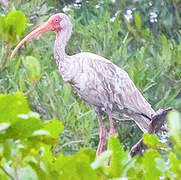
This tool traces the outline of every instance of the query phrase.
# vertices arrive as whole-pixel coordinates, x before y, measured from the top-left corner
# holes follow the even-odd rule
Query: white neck
[[[58,63],[59,65],[60,62],[65,60],[65,57],[69,57],[68,56],[65,51],[65,48],[68,40],[70,39],[72,31],[72,26],[71,22],[67,22],[65,28],[64,26],[60,32],[56,32],[56,38],[54,46],[54,58],[56,59],[56,63]]]

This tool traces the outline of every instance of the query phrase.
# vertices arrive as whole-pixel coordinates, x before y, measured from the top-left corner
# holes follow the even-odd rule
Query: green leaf
[[[180,134],[181,126],[181,119],[180,114],[176,111],[172,111],[168,113],[167,117],[169,125],[171,135],[175,141],[178,147],[181,148],[181,132]]]
[[[124,152],[123,148],[120,143],[118,139],[112,136],[111,136],[109,140],[109,148],[112,152],[112,154],[110,162],[110,168],[109,166],[110,172],[110,176],[111,178],[116,177],[120,177],[124,169],[124,165],[126,164],[128,156],[126,152]]]
[[[17,35],[21,35],[24,31],[26,27],[26,20],[27,22],[25,15],[20,11],[12,11],[3,19],[3,23],[0,24],[3,33],[8,35],[9,39],[13,42],[15,42],[16,38]]]
[[[21,118],[19,119],[15,122],[8,128],[6,133],[8,138],[19,139],[27,138],[28,137],[32,135],[34,131],[40,128],[41,128],[42,124],[41,120],[39,118],[31,117],[27,119],[21,119]]]
[[[49,144],[53,145],[57,143],[58,143],[59,139],[59,136],[63,129],[63,126],[61,122],[57,120],[52,120],[47,122],[46,122],[42,124],[41,128],[36,131],[34,131],[33,135],[32,140],[39,141],[44,142],[42,143]]]
[[[171,61],[170,63],[171,59],[171,54],[172,56],[171,49],[171,43],[169,43],[169,42],[166,37],[166,36],[162,34],[161,36],[162,46],[162,56],[165,63],[167,63],[167,65],[170,65]]]
[[[54,145],[58,143],[59,141],[59,137],[52,137],[48,134],[44,135],[46,134],[42,135],[34,135],[28,139],[30,140],[28,141],[37,142],[41,142],[48,145]]]
[[[175,155],[172,151],[169,156],[170,163],[170,167],[172,171],[176,174],[177,178],[181,177],[180,174],[181,176],[181,160],[178,159],[178,157],[176,157],[176,153]]]
[[[6,17],[5,22],[6,20],[6,28],[8,28],[7,30],[9,34],[13,33],[14,30],[15,34],[20,35],[23,33],[26,27],[26,18],[24,14],[20,11],[11,11]]]
[[[137,30],[141,30],[141,16],[139,12],[136,12],[135,15],[135,21],[136,27],[139,29]]]
[[[105,165],[105,164],[108,160],[110,157],[112,153],[112,151],[108,150],[104,152],[99,155],[93,163],[92,161],[91,167],[94,169],[96,169],[100,167]]]
[[[0,15],[0,32],[1,36],[3,36],[5,31],[5,17]]]
[[[148,146],[149,147],[155,148],[158,147],[162,147],[163,145],[158,139],[158,137],[154,134],[150,134],[146,133],[148,134],[144,134],[143,139],[144,144]]]
[[[43,124],[43,128],[40,130],[44,130],[48,132],[49,132],[52,137],[58,137],[62,131],[64,127],[63,126],[62,122],[61,122],[58,120],[53,120],[46,122]]]
[[[81,154],[84,155],[86,155],[87,159],[87,162],[90,164],[95,160],[96,156],[96,155],[95,151],[94,151],[90,149],[82,149],[74,156],[81,156]]]
[[[43,152],[41,157],[41,161],[43,161],[46,166],[50,171],[53,170],[54,170],[53,167],[53,165],[55,158],[54,154],[52,152],[52,146],[48,145],[43,145],[42,149],[41,147],[42,152]]]
[[[30,110],[27,102],[23,94],[21,93],[17,93],[14,95],[9,94],[7,95],[0,95],[0,123],[10,123],[10,124],[14,122],[18,119],[18,114],[25,114],[30,112]]]
[[[145,169],[145,171],[146,171],[144,175],[145,179],[150,180],[157,180],[161,179],[158,177],[161,175],[161,171],[157,168],[157,161],[156,163],[155,159],[160,157],[159,153],[156,150],[152,149],[148,149],[144,155],[143,158],[143,165]]]
[[[28,56],[24,59],[23,60],[23,64],[27,72],[28,77],[30,81],[35,81],[35,82],[39,80],[41,75],[41,68],[40,63],[37,58],[36,58],[32,56]]]
[[[4,157],[9,160],[11,159],[12,152],[15,148],[15,147],[14,143],[10,140],[9,139],[7,140],[3,143],[3,146],[4,150],[3,155]]]
[[[32,162],[30,160],[29,164],[31,167],[36,173],[36,175],[37,175],[39,180],[41,179],[45,179],[46,180],[47,178],[47,174],[45,170],[44,172],[44,168],[43,170],[40,165],[38,163]]]
[[[0,179],[5,180],[9,180],[10,178],[6,175],[8,174],[3,173],[5,172],[0,169]]]
[[[161,170],[160,171],[160,172],[165,173],[165,172],[168,168],[166,163],[165,163],[164,159],[160,158],[156,158],[155,161],[157,165],[157,169]]]
[[[98,179],[98,177],[95,172],[91,167],[90,164],[91,160],[90,156],[90,151],[88,156],[87,154],[86,151],[80,151],[80,152],[73,156],[71,156],[67,157],[61,154],[59,156],[56,161],[54,165],[54,167],[59,174],[61,179],[72,180],[70,179],[79,180],[85,179],[87,180]],[[70,171],[71,169],[71,173]]]
[[[146,39],[150,39],[151,37],[150,29],[148,28],[143,29],[141,31],[141,35]]]
[[[71,84],[66,83],[64,84],[63,85],[63,99],[66,105],[69,104],[70,100],[70,99],[71,95],[70,97],[72,89],[70,85]]]
[[[26,166],[20,169],[20,174],[19,172],[20,176],[19,179],[22,180],[38,180],[38,177],[36,173],[32,168],[31,166]]]

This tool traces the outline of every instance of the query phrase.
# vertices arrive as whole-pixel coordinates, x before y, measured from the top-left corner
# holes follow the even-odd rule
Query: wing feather
[[[99,82],[101,79],[101,84],[106,92],[109,100],[109,103],[121,105],[119,106],[130,110],[136,114],[140,116],[136,117],[136,122],[144,132],[146,132],[149,122],[149,120],[145,117],[144,117],[139,114],[144,114],[150,118],[155,112],[147,101],[141,93],[136,87],[133,82],[130,78],[127,72],[115,65],[110,61],[100,56],[90,53],[80,53],[85,57],[84,61],[91,70],[92,71],[96,74],[94,77],[94,81],[98,80],[99,78]],[[104,99],[101,100],[104,101]]]

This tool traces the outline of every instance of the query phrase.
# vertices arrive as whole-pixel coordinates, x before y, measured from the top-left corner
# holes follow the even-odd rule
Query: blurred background
[[[51,119],[57,119],[63,122],[64,126],[64,130],[61,134],[61,142],[53,149],[55,153],[73,154],[83,147],[96,149],[98,142],[99,134],[98,123],[94,111],[74,94],[70,85],[63,83],[56,66],[53,56],[53,48],[55,37],[55,32],[50,32],[44,34],[30,43],[26,43],[21,49],[12,62],[9,58],[10,53],[17,43],[22,38],[35,27],[49,18],[53,13],[64,12],[71,18],[73,25],[73,33],[66,49],[67,54],[71,55],[83,51],[89,51],[100,55],[110,60],[127,71],[129,75],[144,96],[156,111],[162,107],[170,106],[181,112],[181,0],[111,0],[53,0],[0,0],[0,93],[6,94],[21,91],[26,95],[32,110],[39,113],[44,121]],[[142,134],[138,127],[132,122],[123,122],[125,123],[114,122],[119,134],[119,138],[126,150],[138,141]],[[19,14],[12,13],[16,10],[20,11]],[[105,116],[105,123],[107,119]]]

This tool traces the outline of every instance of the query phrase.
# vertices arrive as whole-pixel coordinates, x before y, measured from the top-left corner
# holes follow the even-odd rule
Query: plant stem
[[[4,57],[4,60],[2,60],[2,64],[0,66],[0,72],[2,72],[7,62],[10,51],[10,44],[8,41],[7,47],[7,51]]]
[[[36,83],[31,83],[31,84],[27,92],[23,93],[26,95],[27,95],[34,90]]]

